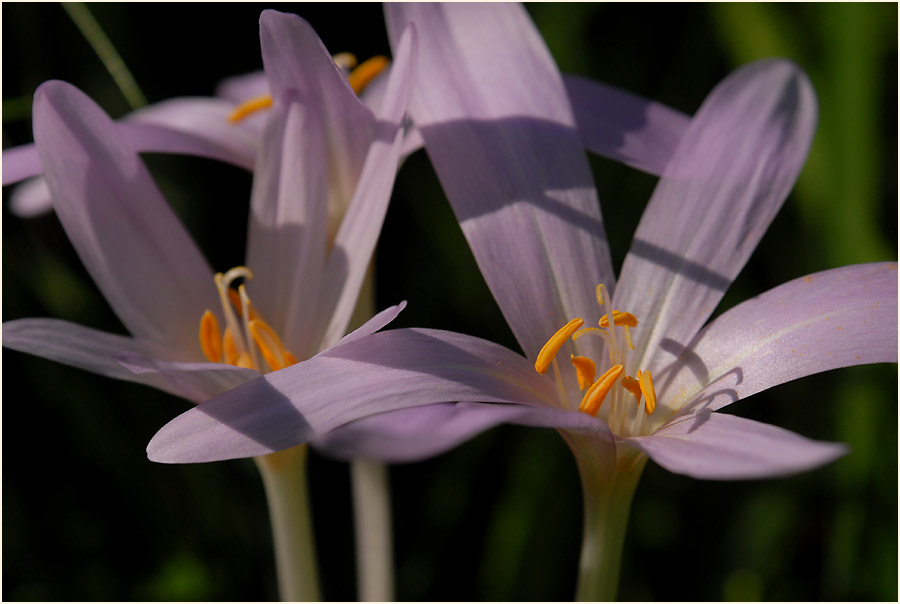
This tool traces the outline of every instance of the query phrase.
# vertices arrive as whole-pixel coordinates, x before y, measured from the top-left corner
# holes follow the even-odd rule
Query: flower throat
[[[248,267],[238,266],[224,273],[216,273],[214,277],[226,323],[224,331],[220,332],[218,321],[213,313],[207,309],[200,320],[199,339],[204,354],[209,361],[254,369],[265,373],[278,370],[298,362],[295,356],[284,347],[279,337],[254,308],[243,283],[236,290],[230,286],[237,279],[242,278],[246,281],[252,278],[252,272]]]
[[[634,350],[629,329],[638,325],[637,319],[632,313],[613,310],[606,287],[602,283],[596,287],[597,303],[607,311],[598,322],[598,327],[582,328],[584,319],[574,318],[556,332],[542,348],[535,362],[535,370],[542,375],[552,366],[561,402],[566,401],[565,390],[556,357],[562,347],[570,338],[574,341],[585,335],[596,335],[603,338],[609,352],[611,367],[596,380],[596,364],[589,357],[570,355],[570,360],[576,371],[579,388],[584,393],[578,410],[596,417],[601,406],[608,397],[611,401],[607,424],[614,433],[620,435],[636,435],[641,433],[644,414],[651,415],[656,407],[656,396],[650,371],[637,370],[634,376],[625,375],[626,348]],[[632,424],[627,426],[628,412],[626,404],[629,397],[624,392],[630,393],[637,407]],[[622,328],[621,340],[617,328]]]

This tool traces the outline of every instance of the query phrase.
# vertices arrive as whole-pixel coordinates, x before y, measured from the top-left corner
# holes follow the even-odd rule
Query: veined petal
[[[151,460],[170,463],[190,463],[253,456],[294,446],[354,420],[383,412],[435,403],[460,401],[515,402],[536,405],[552,406],[556,396],[553,381],[535,373],[529,361],[517,354],[490,342],[450,332],[400,329],[378,333],[326,351],[312,358],[254,380],[206,402],[170,422],[149,442],[148,453]]]
[[[388,29],[394,43],[407,22],[415,23],[422,41],[416,73],[416,85],[411,102],[411,114],[424,139],[429,156],[487,282],[525,353],[534,359],[546,339],[572,316],[583,316],[595,310],[594,288],[598,282],[612,283],[613,275],[592,177],[577,133],[562,80],[545,45],[522,7],[517,4],[390,4],[385,5]]]
[[[407,305],[406,300],[399,304],[385,309],[378,313],[352,332],[346,335],[330,348],[331,350],[350,343],[372,334],[382,329],[392,322]]]
[[[375,128],[375,119],[372,113],[356,96],[343,73],[336,65],[311,26],[298,16],[266,9],[260,17],[260,36],[263,60],[273,98],[278,98],[286,90],[295,90],[304,98],[316,98],[321,111],[322,128],[327,133],[330,204],[338,215],[342,215],[356,188]]]
[[[643,98],[615,87],[575,75],[564,74],[563,79],[572,108],[579,135],[585,147],[594,153],[607,157],[648,173],[661,175],[672,156],[679,141],[690,123],[690,117],[663,104]]]
[[[328,260],[327,275],[327,295],[323,297],[324,307],[332,312],[322,339],[323,346],[329,346],[339,339],[346,331],[380,232],[395,179],[403,135],[402,123],[408,106],[413,66],[416,54],[416,33],[412,27],[402,37],[395,53],[394,63],[383,99],[379,108],[377,134],[370,147],[356,190],[338,231]]]
[[[175,394],[180,394],[157,375],[137,375],[123,367],[116,359],[130,355],[163,356],[170,351],[148,342],[143,342],[129,337],[103,332],[58,319],[35,318],[31,319],[19,319],[3,323],[2,339],[3,347],[34,355],[112,378],[145,384]]]
[[[138,152],[185,154],[220,160],[252,171],[259,137],[258,129],[252,127],[251,119],[238,124],[231,124],[227,118],[234,105],[223,100],[202,98],[175,99],[152,105],[128,115],[116,125],[121,135]],[[10,210],[20,217],[33,217],[53,209],[50,194],[42,178],[18,186],[10,199]],[[44,172],[35,146],[30,144],[3,151],[3,186]]]
[[[144,342],[128,337],[99,331],[62,320],[36,318],[12,320],[3,324],[3,346],[108,377],[147,385],[197,403],[201,402],[258,376],[256,371],[225,365],[206,363],[180,363],[164,360],[172,351],[149,342]]]
[[[657,463],[669,471],[702,479],[726,480],[767,478],[792,474],[812,469],[830,462],[846,453],[848,449],[844,444],[814,441],[778,427],[730,415],[702,411],[675,420],[652,435],[624,439],[628,443],[638,447]]]
[[[389,64],[363,91],[358,97],[378,116],[383,115],[383,100],[390,80],[390,76],[393,66]],[[424,143],[418,130],[411,122],[404,130],[404,136],[400,154],[401,163],[407,156],[423,147]]]
[[[311,356],[320,350],[316,335],[326,318],[319,299],[325,286],[324,276],[328,229],[326,145],[316,98],[302,100],[288,91],[277,100],[266,125],[254,175],[248,237],[247,264],[255,273],[251,288],[254,301],[264,318],[283,339],[287,348],[300,358]]]
[[[502,423],[573,430],[589,433],[593,438],[611,441],[613,437],[606,424],[592,416],[567,410],[516,404],[443,403],[384,413],[355,421],[314,439],[311,444],[329,455],[348,460],[360,457],[393,463],[417,461],[443,453],[482,432]]]
[[[657,349],[663,337],[685,342],[693,337],[712,312],[729,285],[745,263],[794,184],[806,158],[815,128],[817,111],[815,95],[806,75],[794,64],[781,60],[766,60],[750,64],[734,72],[713,90],[685,132],[645,211],[624,264],[613,302],[615,308],[626,308],[641,319],[643,328],[636,333],[635,365],[656,371],[658,362],[646,356]]]
[[[897,361],[897,264],[877,263],[844,267],[814,274],[786,283],[731,309],[712,322],[686,349],[673,340],[663,340],[662,349],[678,358],[653,376],[660,402],[667,409],[657,413],[660,418],[671,417],[673,412],[695,412],[701,409],[714,410],[778,384],[826,370],[854,365]]]
[[[195,403],[200,403],[258,377],[259,371],[224,364],[203,362],[197,363],[171,362],[136,354],[127,354],[117,357],[118,363],[134,375],[153,378],[166,385],[169,391]]]
[[[137,338],[171,346],[185,360],[201,354],[196,334],[196,325],[205,308],[215,308],[216,299],[209,281],[212,272],[191,239],[163,198],[136,153],[121,136],[112,120],[92,101],[75,87],[60,81],[51,81],[40,86],[35,94],[34,134],[57,214],[83,263],[113,309],[131,333]]]

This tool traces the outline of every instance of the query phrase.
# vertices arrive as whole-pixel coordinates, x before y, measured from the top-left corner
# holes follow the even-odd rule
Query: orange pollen
[[[570,321],[556,332],[541,349],[535,362],[535,369],[539,374],[544,374],[547,370],[562,346],[584,323],[583,319],[575,318]]]
[[[576,370],[580,390],[583,390],[593,384],[596,373],[596,365],[589,357],[571,355],[571,362]]]
[[[647,415],[652,414],[656,407],[656,402],[657,402],[655,390],[653,384],[652,377],[649,371],[639,372],[637,377],[639,381],[641,391],[644,395]]]
[[[632,313],[613,310],[613,321],[615,326],[620,326],[637,327],[637,319]],[[605,328],[609,327],[608,315],[604,314],[599,321],[599,326]]]
[[[604,400],[624,370],[623,365],[619,364],[612,367],[599,378],[588,390],[585,394],[579,407],[579,411],[595,416],[599,410]]]
[[[638,318],[630,312],[613,310],[609,293],[603,284],[596,287],[597,303],[607,311],[597,323],[599,327],[583,327],[584,321],[580,318],[574,318],[556,332],[541,349],[535,362],[535,370],[543,375],[553,365],[558,394],[561,402],[565,405],[566,393],[563,378],[555,359],[570,337],[574,343],[586,335],[597,336],[603,339],[611,361],[611,368],[594,381],[598,366],[593,360],[585,356],[570,354],[570,360],[574,368],[580,391],[585,391],[577,410],[596,417],[605,399],[609,396],[611,403],[608,417],[602,418],[619,434],[640,434],[642,423],[637,419],[656,411],[657,398],[650,372],[637,370],[634,377],[625,374],[627,351],[625,345],[634,351],[630,330],[638,325]],[[617,384],[633,396],[638,409],[630,431],[625,425],[625,418],[630,415],[624,405],[629,400],[621,390],[615,390]]]

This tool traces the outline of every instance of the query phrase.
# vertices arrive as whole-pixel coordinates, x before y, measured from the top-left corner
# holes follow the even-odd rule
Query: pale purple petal
[[[35,318],[31,319],[19,319],[3,323],[2,340],[3,347],[31,354],[111,378],[146,384],[174,394],[179,394],[156,375],[137,375],[120,365],[117,358],[129,355],[162,356],[172,352],[148,342],[142,342],[129,337],[103,332],[58,319]]]
[[[249,126],[247,121],[232,125],[228,118],[235,105],[222,99],[200,98],[179,98],[151,105],[128,115],[116,125],[122,136],[139,152],[174,153],[212,158],[252,170],[256,151],[259,144],[259,128]],[[34,143],[3,150],[3,186],[8,185],[43,173],[43,168]],[[32,193],[36,198],[44,195],[29,192],[29,199],[19,203],[26,212],[30,207],[38,208],[39,204],[30,200]]]
[[[672,156],[679,141],[690,123],[690,117],[663,104],[648,100],[618,88],[575,75],[565,74],[563,78],[572,108],[579,135],[585,147],[590,151],[652,174],[661,175]]]
[[[659,357],[651,358],[664,337],[684,342],[693,337],[715,308],[725,290],[743,266],[792,187],[804,163],[814,132],[817,112],[815,94],[805,74],[795,65],[782,59],[755,62],[734,72],[709,95],[681,140],[643,216],[623,268],[613,302],[616,308],[634,313],[642,324],[636,331],[635,365],[650,370],[658,369]]]
[[[406,301],[403,301],[399,304],[388,308],[378,313],[355,330],[341,338],[338,342],[331,347],[331,350],[370,335],[382,329],[392,322],[407,305]]]
[[[40,174],[43,170],[40,159],[34,144],[28,144],[2,150],[2,185],[5,186]]]
[[[321,302],[332,313],[323,337],[323,346],[329,346],[338,340],[346,331],[379,236],[396,175],[403,134],[402,125],[409,100],[413,63],[416,55],[416,33],[411,27],[402,38],[395,53],[393,68],[378,115],[376,136],[371,145],[356,190],[338,231],[328,260],[327,273],[327,291]]]
[[[401,160],[406,158],[407,156],[424,147],[424,141],[419,130],[412,125],[406,130],[401,149]]]
[[[164,385],[164,389],[195,403],[199,403],[223,393],[260,376],[259,371],[218,363],[190,363],[165,361],[139,354],[125,354],[117,357],[116,361],[133,375],[145,378],[151,378]]]
[[[534,372],[532,364],[521,356],[493,343],[450,332],[402,329],[378,333],[326,351],[308,360],[261,377],[202,404],[168,423],[148,445],[150,460],[172,463],[200,462],[260,455],[297,445],[349,422],[382,412],[434,403],[459,401],[508,402],[553,406],[556,396],[553,381]]]
[[[574,430],[588,434],[593,438],[612,443],[612,435],[605,423],[589,415],[568,410],[512,404],[458,403],[445,403],[405,409],[380,414],[352,422],[313,440],[312,445],[329,455],[346,460],[360,457],[392,463],[417,461],[443,453],[480,433],[501,423]]]
[[[315,98],[322,110],[321,117],[323,129],[328,135],[329,190],[332,197],[329,203],[340,215],[353,196],[374,133],[375,121],[373,114],[356,96],[343,73],[336,65],[311,26],[298,16],[266,9],[260,17],[260,36],[263,60],[273,99],[288,90],[295,90],[303,98]]]
[[[198,156],[226,162],[249,170],[253,169],[256,150],[259,144],[257,133],[241,125],[231,124],[227,119],[228,112],[219,100],[212,99],[177,99],[152,106],[125,117],[127,121],[116,124],[120,133],[138,152],[168,153]],[[41,178],[36,178],[15,188],[10,199],[10,210],[17,215],[28,219],[52,210],[52,202],[45,181]],[[30,152],[21,151],[18,161],[13,155],[13,168],[30,162]],[[39,174],[43,171],[35,148],[29,144],[36,162],[29,171]],[[20,170],[12,170],[9,175],[12,183],[24,172]],[[4,151],[4,167],[8,160]]]
[[[219,83],[215,92],[216,96],[225,99],[234,103],[239,104],[256,97],[264,95],[269,93],[269,83],[265,71],[260,70],[253,72],[227,78]]]
[[[65,82],[51,81],[40,86],[35,94],[34,123],[35,137],[57,214],[80,258],[113,309],[131,333],[138,338],[171,346],[185,360],[202,357],[197,337],[198,322],[205,309],[214,308],[217,303],[211,270],[162,196],[135,152],[121,136],[112,120],[82,92]]]
[[[359,98],[374,114],[378,115],[382,108],[383,99],[386,91],[388,82],[393,65],[389,65],[371,81],[365,87],[359,94]]]
[[[410,112],[484,277],[525,353],[533,359],[546,340],[573,316],[581,316],[595,309],[594,288],[598,282],[612,283],[613,275],[592,177],[574,123],[562,79],[537,30],[522,7],[516,4],[425,4],[390,3],[385,6],[388,29],[394,43],[407,22],[414,22],[422,39]],[[578,345],[590,344],[597,339],[583,338]]]
[[[672,340],[663,340],[662,348],[669,356],[668,366],[653,376],[662,407],[684,412],[719,408],[760,391],[791,380],[827,370],[854,365],[897,361],[897,264],[877,263],[844,267],[810,275],[784,284],[731,309],[712,322],[687,349]]]
[[[320,350],[318,338],[324,318],[318,301],[325,286],[324,276],[326,248],[328,241],[326,144],[316,99],[298,99],[295,94],[286,93],[276,102],[266,126],[254,177],[248,235],[247,264],[256,275],[248,287],[252,299],[265,319],[282,338],[286,346],[299,358],[307,358]]]
[[[382,104],[393,66],[389,66],[370,83],[365,88],[360,94],[360,99],[378,116],[382,114]],[[424,144],[421,135],[414,125],[410,123],[404,133],[404,137],[400,154],[401,162],[410,154],[422,148]]]
[[[847,452],[846,445],[811,440],[781,428],[739,417],[706,411],[678,418],[652,435],[625,439],[626,442],[639,448],[658,464],[672,472],[702,479],[726,480],[767,478],[793,474],[812,469],[833,461]]]
[[[32,218],[52,210],[52,202],[46,180],[42,177],[34,177],[14,188],[10,196],[9,207],[12,213],[23,218]]]
[[[234,123],[228,118],[236,106],[231,102],[214,98],[176,98],[143,108],[126,116],[120,125],[123,134],[139,152],[177,153],[211,158],[252,170],[265,116],[261,114]]]

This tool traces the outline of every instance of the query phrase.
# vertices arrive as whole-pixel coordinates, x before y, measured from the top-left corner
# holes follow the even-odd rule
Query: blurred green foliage
[[[3,600],[256,600],[276,597],[269,531],[260,479],[249,462],[163,467],[146,461],[144,446],[157,429],[185,408],[184,402],[142,387],[108,380],[4,349]],[[528,8],[563,71],[582,73],[693,113],[713,86],[737,65],[765,56],[786,56],[806,68],[820,97],[819,128],[810,158],[795,190],[723,303],[723,309],[796,276],[845,264],[897,258],[897,6],[893,4],[729,4],[531,4]],[[713,483],[672,475],[649,463],[634,500],[620,586],[621,600],[897,600],[897,370],[893,365],[841,369],[784,385],[734,406],[734,412],[820,439],[849,442],[852,453],[824,469],[783,480]],[[580,486],[573,461],[561,438],[550,431],[502,426],[435,460],[392,468],[398,597],[407,600],[566,600],[573,595],[581,532]],[[399,176],[376,259],[378,307],[410,300],[397,325],[449,328],[516,346],[480,276],[424,153],[408,159]],[[174,96],[209,95],[223,77],[261,68],[257,34],[259,4],[89,4],[151,103]],[[30,142],[30,99],[36,85],[51,77],[79,85],[116,118],[129,110],[124,98],[65,12],[56,4],[3,4],[3,148]],[[53,215],[23,221],[3,206],[3,319],[52,315],[114,332],[123,329],[93,286]],[[251,176],[240,170],[198,158],[145,157],[160,186],[218,270],[241,263]],[[325,598],[335,601],[355,598],[348,474],[344,465],[314,454],[309,469]],[[615,261],[620,264],[656,179],[601,159],[591,158]],[[361,57],[388,52],[379,5],[278,5],[310,20],[331,52],[351,50]]]

